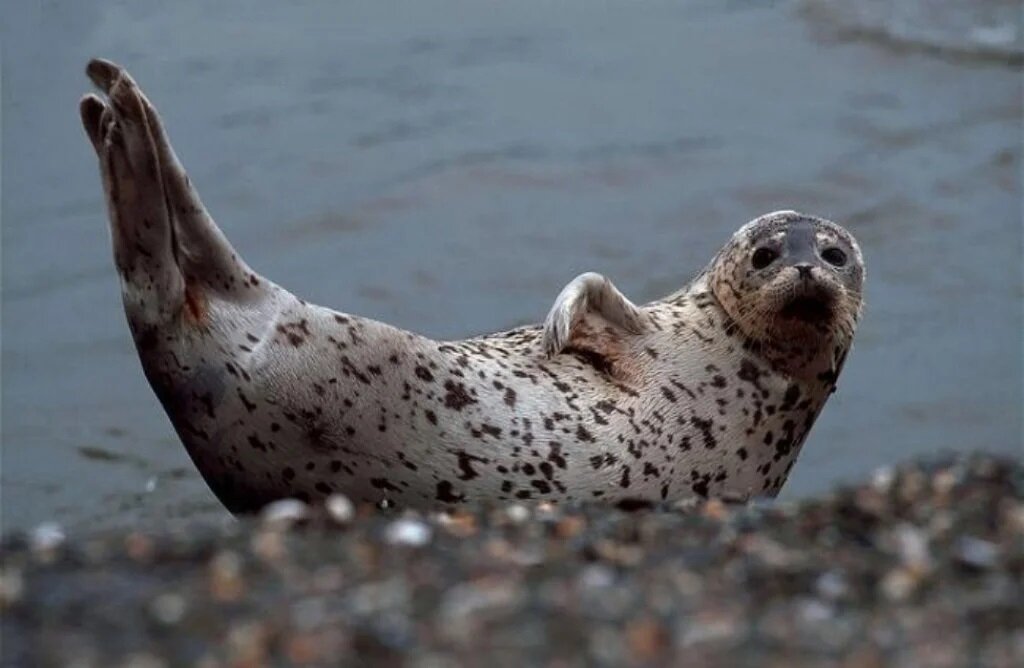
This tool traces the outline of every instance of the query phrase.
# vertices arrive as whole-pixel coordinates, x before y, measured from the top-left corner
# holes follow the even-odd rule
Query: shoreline
[[[1024,658],[1024,465],[1019,460],[977,453],[913,461],[878,471],[871,479],[798,501],[732,506],[714,500],[629,511],[598,505],[564,506],[517,504],[430,514],[352,507],[339,499],[326,510],[279,504],[262,516],[220,526],[149,527],[65,538],[53,531],[14,532],[0,541],[3,665],[136,665],[445,665],[486,660],[497,665],[664,665],[677,661],[705,665],[785,665],[844,661],[843,665],[1013,665]]]

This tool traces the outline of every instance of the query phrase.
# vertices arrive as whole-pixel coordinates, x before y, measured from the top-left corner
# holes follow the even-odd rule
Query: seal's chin
[[[785,302],[779,312],[779,316],[785,319],[811,324],[827,322],[834,317],[834,301],[827,295],[803,295],[795,297]]]

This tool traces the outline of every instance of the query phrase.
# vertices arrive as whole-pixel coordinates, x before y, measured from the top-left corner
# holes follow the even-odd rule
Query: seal
[[[460,341],[439,342],[376,321],[309,304],[256,273],[238,256],[205,209],[170,145],[157,112],[124,69],[98,59],[87,65],[88,76],[107,96],[84,96],[80,107],[83,125],[98,155],[125,312],[145,374],[197,468],[217,496],[233,512],[252,511],[282,496],[314,501],[338,491],[358,500],[423,507],[464,502],[528,499],[630,503],[714,496],[742,499],[779,492],[810,429],[837,382],[861,312],[863,258],[854,237],[834,222],[790,211],[770,213],[745,224],[690,283],[665,299],[637,306],[599,273],[582,274],[562,289],[543,324]]]

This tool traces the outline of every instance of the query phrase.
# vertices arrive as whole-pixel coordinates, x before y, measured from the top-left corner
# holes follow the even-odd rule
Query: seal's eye
[[[841,267],[845,265],[847,261],[847,256],[843,251],[836,247],[831,247],[824,250],[821,255],[824,260],[830,264],[837,267]]]
[[[763,269],[769,265],[778,257],[778,253],[770,248],[762,247],[755,251],[752,257],[752,266],[756,269]]]

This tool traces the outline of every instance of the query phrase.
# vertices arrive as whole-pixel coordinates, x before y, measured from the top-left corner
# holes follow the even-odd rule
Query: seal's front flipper
[[[544,323],[543,346],[546,355],[550,357],[561,353],[571,342],[586,314],[591,313],[596,314],[612,325],[630,334],[639,334],[645,330],[646,320],[642,312],[605,277],[597,273],[587,272],[573,279],[559,294]]]

